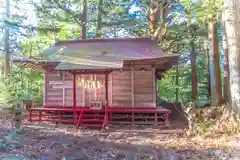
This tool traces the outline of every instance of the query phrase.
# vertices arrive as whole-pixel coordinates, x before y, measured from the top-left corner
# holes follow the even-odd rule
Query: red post
[[[44,74],[44,101],[43,106],[46,107],[48,102],[48,90],[47,85],[48,87],[47,83],[48,85],[48,71],[45,71]]]
[[[74,114],[74,124],[78,123],[77,122],[77,118],[76,105],[76,74],[74,71],[73,78],[73,100]]]
[[[106,109],[108,106],[108,72],[106,72],[105,75],[105,85],[106,99]]]
[[[155,126],[158,122],[158,113],[156,112],[155,111],[154,116]]]
[[[32,119],[32,112],[33,111],[29,110],[29,120],[31,123]]]
[[[42,120],[42,111],[39,111],[39,122],[43,121]]]
[[[106,102],[105,111],[105,115],[103,127],[108,124],[108,72],[106,72],[105,75],[105,94],[106,98],[105,96]]]
[[[76,126],[77,125],[78,128],[80,126],[82,117],[83,115],[83,111],[80,111],[80,115],[78,119]]]

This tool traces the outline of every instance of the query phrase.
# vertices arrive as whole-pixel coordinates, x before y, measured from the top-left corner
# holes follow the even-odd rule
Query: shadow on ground
[[[13,143],[8,143],[13,147],[8,151],[8,155],[21,155],[30,159],[45,158],[44,160],[59,160],[64,158],[68,159],[83,160],[121,160],[125,159],[132,160],[169,160],[192,159],[194,160],[211,158],[217,155],[213,155],[208,151],[213,149],[196,150],[194,147],[182,148],[168,149],[166,144],[171,142],[171,140],[177,140],[178,133],[166,132],[168,130],[153,128],[155,127],[129,126],[115,126],[111,127],[107,130],[101,131],[98,129],[88,129],[84,128],[76,129],[73,127],[62,125],[57,126],[51,125],[41,125],[37,124],[35,125],[25,126],[20,134],[14,138]],[[220,157],[229,156],[226,152],[217,153]],[[2,133],[8,134],[9,132],[2,127],[1,128]],[[157,146],[155,142],[159,142]]]
[[[12,132],[12,124],[10,120],[6,119],[0,119],[0,139],[2,143],[7,143],[10,147],[5,150],[1,150],[4,156],[10,155],[14,156],[19,155],[22,157],[28,157],[28,159],[39,159],[40,157],[45,160],[60,160],[64,158],[67,160],[120,160],[126,159],[131,160],[171,160],[190,159],[195,160],[220,159],[233,159],[231,154],[218,148],[208,147],[199,147],[199,144],[184,146],[178,146],[182,141],[187,139],[182,138],[184,129],[186,128],[186,124],[178,120],[174,122],[174,118],[170,123],[172,124],[168,128],[164,128],[159,126],[152,126],[140,125],[136,126],[124,125],[126,126],[118,125],[110,126],[106,130],[83,128],[76,129],[74,126],[65,125],[39,124],[24,125],[22,131],[18,135],[10,136],[7,141],[2,141],[2,139],[6,139],[6,135],[10,135]],[[169,149],[169,144],[175,144],[170,147]]]

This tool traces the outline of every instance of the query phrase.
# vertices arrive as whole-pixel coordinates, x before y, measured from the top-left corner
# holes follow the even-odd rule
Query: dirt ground
[[[58,160],[64,159],[67,160],[122,160],[126,159],[131,160],[177,160],[184,159],[201,160],[214,159],[218,160],[229,159],[240,160],[240,155],[236,151],[226,150],[226,146],[221,146],[212,142],[194,140],[184,137],[184,127],[177,123],[168,128],[164,128],[155,126],[111,126],[107,129],[103,130],[96,128],[79,128],[77,129],[73,126],[66,125],[40,124],[29,124],[25,123],[22,127],[22,129],[16,133],[12,128],[12,122],[8,119],[0,119],[0,139],[1,143],[0,148],[1,154],[0,159],[8,159],[5,157],[13,156],[10,158],[27,159]]]

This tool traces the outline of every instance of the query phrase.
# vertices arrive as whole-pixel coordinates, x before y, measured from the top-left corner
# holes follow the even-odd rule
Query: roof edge
[[[97,42],[110,42],[117,41],[115,42],[120,41],[147,41],[156,43],[154,42],[156,41],[150,40],[152,39],[145,37],[147,38],[120,38],[104,39],[95,39],[79,40],[60,40],[55,42],[55,44],[68,43],[82,43]]]

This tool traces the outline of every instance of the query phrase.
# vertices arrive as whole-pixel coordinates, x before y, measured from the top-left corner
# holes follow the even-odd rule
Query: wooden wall
[[[127,70],[119,71],[114,71],[109,75],[108,80],[108,103],[110,107],[156,107],[156,99],[155,72],[154,68],[150,65],[134,65]],[[46,71],[45,74],[45,93],[44,104],[48,106],[73,106],[73,76],[70,74],[63,74],[63,76],[60,76],[55,72]],[[85,88],[82,86],[77,85],[76,91],[77,99],[77,106],[89,106],[90,102],[96,100],[102,101],[103,104],[105,104],[105,84],[102,85],[104,86],[98,89],[98,96],[95,88]],[[80,78],[87,79],[100,80],[105,81],[105,75],[87,75],[77,75],[76,79]]]
[[[113,85],[109,88],[113,90],[110,93],[111,99],[108,100],[110,100],[109,105],[115,107],[148,107],[156,107],[156,101],[155,72],[154,68],[150,65],[134,65],[130,70],[126,71],[115,71],[110,74],[111,79],[112,81],[113,82],[109,83]],[[143,69],[145,70],[140,70]]]
[[[45,89],[45,93],[44,104],[48,106],[73,106],[73,76],[70,74],[64,74],[60,77],[56,72],[52,72],[48,71],[49,72],[45,72],[45,85],[46,85]],[[102,101],[103,104],[105,104],[105,86],[102,87],[98,89],[94,88],[85,88],[81,85],[77,85],[76,89],[77,103],[76,101],[77,106],[89,106],[90,102],[91,101],[95,100]],[[94,78],[97,80],[104,80],[106,76],[102,75],[91,75],[78,75],[77,74],[76,79],[82,79],[80,78],[89,79]]]

